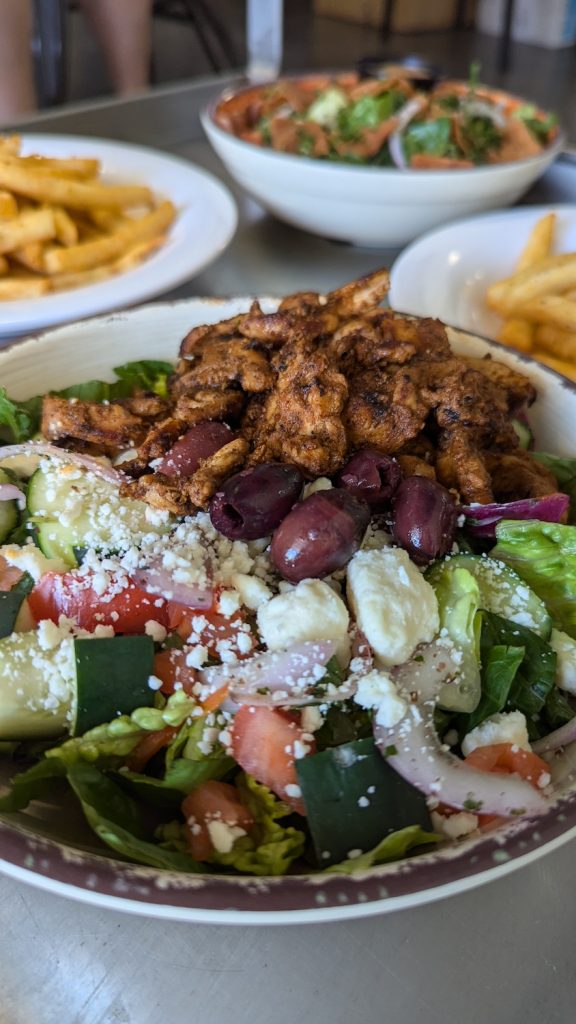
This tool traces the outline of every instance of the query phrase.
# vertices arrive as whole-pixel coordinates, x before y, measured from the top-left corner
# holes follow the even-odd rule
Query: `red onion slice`
[[[313,703],[347,699],[351,695],[346,686],[322,688],[321,694],[313,692],[321,680],[328,662],[335,655],[336,643],[330,640],[301,642],[284,651],[266,652],[240,662],[209,667],[201,671],[201,682],[213,692],[228,683],[231,699],[242,704],[273,706],[302,706]]]
[[[6,483],[7,484],[0,484],[0,502],[4,501],[19,500],[26,500],[26,497],[23,491],[15,485]]]
[[[15,456],[26,455],[46,456],[59,461],[79,465],[96,475],[117,485],[125,478],[111,466],[104,464],[93,457],[76,452],[72,452],[44,442],[27,442],[22,444],[10,445],[0,448],[0,464],[5,460]]]
[[[192,609],[207,610],[212,608],[214,597],[213,591],[210,585],[205,586],[186,584],[175,580],[167,570],[152,567],[147,569],[138,569],[132,573],[132,577],[137,584],[149,593],[160,595],[168,600]]]
[[[389,729],[374,723],[374,736],[377,747],[390,765],[407,781],[427,795],[456,808],[513,817],[538,815],[546,811],[549,805],[548,800],[528,783],[516,776],[483,772],[468,766],[440,744],[433,722],[433,701],[420,705],[411,705],[406,715],[395,727]]]
[[[576,741],[576,716],[559,728],[533,743],[532,748],[535,753],[539,755],[545,753],[552,752],[573,742]]]
[[[399,111],[396,116],[396,127],[389,137],[388,142],[389,152],[393,161],[398,168],[403,170],[407,169],[408,165],[403,148],[401,136],[408,124],[418,115],[425,105],[426,101],[419,97],[414,97],[405,104]]]
[[[481,505],[462,506],[460,510],[466,517],[466,528],[474,537],[481,538],[494,539],[496,535],[495,530],[497,523],[504,519],[517,520],[538,520],[546,522],[561,522],[569,507],[570,499],[568,495],[557,492],[541,498],[528,498],[506,503],[493,503]]]
[[[390,670],[390,675],[398,687],[406,693],[415,694],[419,703],[437,698],[444,686],[458,681],[462,671],[462,657],[457,648],[444,646],[440,639],[418,647],[411,660]]]

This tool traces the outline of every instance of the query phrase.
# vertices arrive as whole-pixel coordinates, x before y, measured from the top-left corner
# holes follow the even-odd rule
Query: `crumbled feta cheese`
[[[155,620],[151,619],[145,623],[145,631],[146,635],[150,636],[154,642],[159,643],[163,642],[167,635],[167,631],[165,627]]]
[[[246,830],[237,825],[232,825],[222,820],[215,819],[207,822],[207,829],[213,846],[216,852],[224,854],[230,853],[237,839],[247,834]]]
[[[553,628],[548,642],[557,655],[556,670],[556,683],[559,688],[571,694],[576,696],[576,643],[567,633]]]
[[[400,722],[404,716],[408,706],[406,700],[400,696],[393,680],[384,672],[380,670],[373,670],[358,679],[358,686],[354,699],[357,704],[366,709],[376,708],[376,723],[390,729]]]
[[[427,582],[404,550],[397,548],[357,552],[349,564],[347,591],[350,606],[356,617],[359,628],[365,635],[379,663],[386,667],[401,664],[409,659],[420,642],[430,642],[440,629],[437,599],[432,586]]]
[[[8,563],[29,574],[37,582],[46,572],[65,573],[68,568],[62,559],[58,558],[49,559],[34,545],[30,544],[23,547],[18,547],[14,545],[3,546],[0,550],[0,555],[4,557]]]
[[[320,477],[305,485],[302,496],[302,500],[304,500],[316,492],[332,489],[333,485],[329,478],[325,477]]]
[[[517,746],[525,750],[531,749],[528,737],[526,717],[519,711],[513,711],[494,714],[468,733],[462,741],[462,752],[466,758],[475,748],[496,744],[509,743]]]
[[[322,727],[324,719],[320,710],[317,706],[313,705],[303,707],[301,715],[301,726],[304,731],[311,734],[317,731]]]
[[[239,593],[243,605],[250,610],[257,610],[260,605],[270,600],[272,596],[272,592],[263,580],[257,577],[243,573],[233,572],[230,576],[230,582]]]
[[[156,691],[160,690],[162,683],[161,679],[154,675],[150,675],[148,678],[148,686],[151,690]]]
[[[337,644],[337,655],[346,665],[349,661],[350,647],[348,635],[349,614],[344,602],[326,582],[320,580],[303,580],[287,593],[280,594],[258,608],[257,618],[260,635],[270,651],[285,649],[298,642],[321,640],[334,640]]]
[[[233,589],[226,589],[221,592],[218,602],[218,611],[226,617],[230,618],[238,611],[242,603],[241,596],[237,590]]]
[[[200,669],[205,664],[208,659],[208,650],[206,646],[197,644],[186,654],[186,663],[187,667]]]
[[[284,791],[286,795],[291,798],[296,799],[300,798],[302,794],[301,788],[296,784],[291,784],[284,786]]]
[[[440,833],[450,840],[455,840],[463,837],[475,831],[478,827],[478,818],[474,813],[463,811],[447,816],[442,815],[435,811],[432,811],[431,816],[433,826],[435,831]]]

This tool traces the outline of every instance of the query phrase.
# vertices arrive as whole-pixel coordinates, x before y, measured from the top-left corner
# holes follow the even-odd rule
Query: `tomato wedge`
[[[184,641],[188,641],[191,635],[195,636],[194,643],[204,646],[217,657],[221,657],[223,649],[234,653],[237,659],[251,657],[257,644],[256,638],[252,632],[246,628],[246,620],[243,610],[236,611],[232,617],[228,617],[214,609],[206,610],[198,610],[173,602],[168,603],[168,625],[171,630],[175,630]]]
[[[517,774],[538,789],[542,789],[542,779],[549,780],[550,770],[548,764],[537,755],[516,745],[508,743],[500,743],[475,748],[465,759],[465,763],[480,770],[496,773]]]
[[[166,601],[151,594],[130,581],[128,586],[117,593],[100,595],[90,584],[90,578],[71,571],[61,574],[48,572],[38,582],[29,595],[29,605],[36,622],[49,618],[57,624],[61,615],[75,619],[79,627],[93,632],[97,625],[112,625],[116,633],[131,634],[144,634],[146,622],[152,620],[167,628],[168,620]]]
[[[126,765],[130,771],[140,773],[152,757],[171,742],[172,738],[176,735],[178,728],[171,726],[167,726],[162,729],[148,733],[140,739],[126,760]]]
[[[0,556],[0,592],[6,592],[11,590],[16,585],[23,575],[23,572],[15,566],[11,565],[3,556]]]
[[[187,825],[187,838],[193,858],[198,861],[208,860],[214,849],[208,826],[210,822],[222,822],[231,826],[238,826],[247,831],[254,825],[254,819],[248,808],[243,804],[235,787],[229,784],[214,780],[210,780],[203,783],[185,797],[181,806]]]
[[[300,794],[295,764],[295,745],[297,741],[311,753],[315,752],[309,741],[303,742],[303,731],[299,723],[299,716],[268,707],[243,705],[235,715],[231,729],[231,743],[233,756],[243,769],[271,789],[279,798],[301,814],[305,815],[305,807]]]
[[[162,682],[160,689],[162,693],[168,696],[174,693],[177,688],[182,690],[189,696],[193,696],[193,689],[199,678],[198,673],[186,664],[187,648],[178,649],[174,648],[161,651],[154,656],[154,673]]]

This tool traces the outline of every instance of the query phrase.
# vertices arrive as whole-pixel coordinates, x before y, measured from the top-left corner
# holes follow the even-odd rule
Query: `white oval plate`
[[[486,306],[485,297],[488,285],[513,273],[518,258],[536,221],[546,213],[555,212],[557,216],[554,252],[576,251],[576,204],[556,206],[530,206],[468,218],[426,234],[405,249],[394,263],[391,273],[390,305],[398,311],[416,315],[437,317],[452,326],[491,338],[497,338],[501,319]]]
[[[228,924],[298,924],[361,917],[420,905],[474,888],[531,862],[576,836],[576,743],[572,763],[567,763],[564,777],[557,779],[557,799],[537,824],[526,819],[511,821],[494,832],[475,836],[399,862],[382,865],[354,876],[326,874],[261,877],[183,874],[122,862],[97,845],[67,807],[58,814],[56,806],[38,802],[29,811],[0,815],[0,872],[53,893],[72,897],[100,907],[180,921]],[[71,325],[22,341],[0,353],[0,380],[15,400],[98,376],[112,380],[111,368],[128,360],[151,358],[176,359],[181,338],[194,326],[227,318],[249,309],[250,298],[194,300],[174,303],[159,303]],[[531,421],[542,448],[567,456],[576,450],[576,388],[562,377],[531,360],[479,338],[453,333],[450,337],[456,351],[480,357],[489,352],[530,376],[539,392],[531,413]],[[0,788],[11,772],[10,762],[0,758]],[[274,300],[261,299],[265,311],[275,308]]]
[[[237,209],[230,192],[212,175],[188,161],[143,147],[94,138],[32,134],[22,137],[22,152],[26,155],[36,153],[50,157],[92,156],[101,159],[103,178],[116,183],[146,184],[159,196],[170,199],[177,207],[178,215],[165,244],[149,258],[131,270],[94,284],[23,301],[0,301],[0,337],[15,336],[53,325],[71,321],[136,303],[160,294],[195,276],[221,253],[231,241],[237,226]]]

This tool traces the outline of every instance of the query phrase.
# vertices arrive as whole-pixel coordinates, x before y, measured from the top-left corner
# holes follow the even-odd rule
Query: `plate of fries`
[[[224,250],[237,228],[237,209],[230,193],[215,177],[185,160],[142,147],[100,139],[33,134],[21,136],[0,135],[0,338],[15,336],[45,327],[124,307],[156,296],[193,277]]]
[[[393,307],[403,312],[438,317],[452,326],[482,335],[527,354],[576,381],[576,205],[561,204],[557,206],[527,206],[462,220],[424,236],[403,251],[392,268],[390,300]]]

